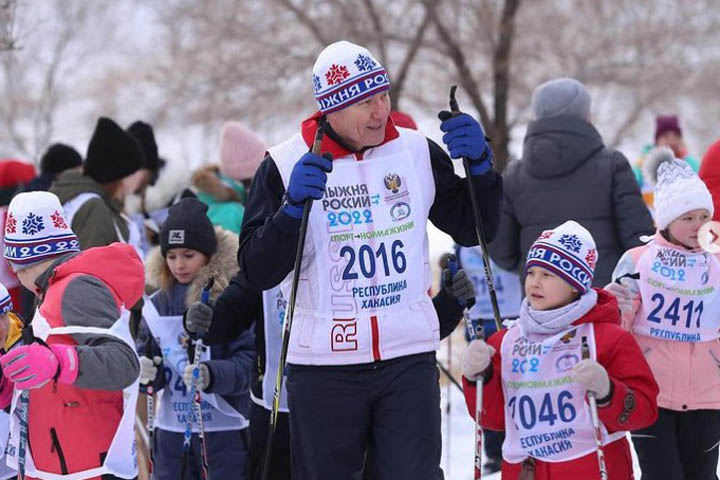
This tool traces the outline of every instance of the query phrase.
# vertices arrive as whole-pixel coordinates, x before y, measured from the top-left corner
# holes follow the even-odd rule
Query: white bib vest
[[[158,409],[155,421],[156,426],[164,430],[181,433],[185,431],[187,415],[191,415],[193,411],[192,401],[183,379],[183,372],[188,363],[187,351],[183,346],[188,340],[183,328],[182,316],[160,316],[152,301],[148,299],[143,306],[143,317],[161,350],[164,364],[165,387],[158,392]],[[247,427],[248,421],[220,396],[201,392],[204,427],[206,432],[237,430]],[[201,361],[210,361],[210,352],[208,348],[201,357]],[[193,421],[193,432],[199,432],[199,425]]]
[[[666,246],[660,246],[653,244],[648,247],[637,263],[637,270],[640,275],[638,282],[642,299],[642,307],[636,315],[633,325],[633,333],[657,339],[691,343],[717,341],[720,324],[720,296],[716,294],[720,283],[720,263],[716,256],[706,252],[692,253]]]
[[[313,203],[310,218],[288,357],[289,363],[314,365],[357,364],[435,350],[439,341],[439,327],[436,313],[427,292],[431,284],[426,225],[435,190],[426,138],[416,132],[401,129],[399,138],[365,152],[362,161],[351,155],[333,160],[333,171],[329,174],[324,197]],[[299,133],[286,142],[270,149],[286,189],[294,165],[309,149]],[[282,293],[289,298],[292,271],[281,285]]]
[[[594,452],[596,447],[589,407],[585,397],[587,392],[570,376],[573,366],[581,360],[581,338],[587,336],[591,359],[596,359],[596,349],[593,325],[581,324],[539,342],[533,342],[523,335],[521,328],[517,325],[509,329],[501,344],[502,372],[501,376],[505,403],[505,440],[503,444],[503,458],[512,463],[519,463],[529,457],[548,462],[560,462],[572,460]],[[609,433],[601,423],[603,445],[624,437],[626,432]]]
[[[476,302],[470,310],[470,318],[475,319],[494,319],[494,313],[490,301],[485,273],[482,249],[478,247],[459,247],[458,252],[460,263],[474,285],[476,294]],[[500,313],[503,319],[518,317],[522,298],[521,286],[519,277],[516,273],[500,269],[491,259],[491,265]]]
[[[128,216],[121,212],[120,215],[124,220],[128,228],[128,239],[123,236],[120,229],[114,220],[113,225],[117,236],[120,242],[131,245],[136,251],[140,259],[144,259],[144,254],[142,248],[142,239],[140,231],[137,224],[131,220]],[[99,194],[92,192],[86,192],[80,194],[64,203],[63,208],[67,224],[71,226],[75,215],[86,202],[95,198],[102,198]]]
[[[287,302],[279,286],[262,292],[264,319],[264,335],[265,357],[264,373],[261,380],[262,386],[262,399],[251,394],[252,401],[268,410],[272,410],[273,399],[276,380],[276,376],[282,343],[282,337],[283,323],[287,306]],[[287,413],[288,409],[285,383],[286,379],[284,376],[281,393],[279,411]]]
[[[30,446],[26,451],[26,474],[33,477],[49,480],[80,480],[110,474],[123,478],[134,478],[138,475],[134,423],[135,411],[138,394],[138,380],[123,390],[123,414],[102,466],[84,471],[62,475],[35,469]],[[90,334],[111,336],[120,339],[136,350],[129,330],[129,311],[122,309],[122,315],[111,328],[69,326],[52,328],[37,309],[32,324],[34,336],[45,341],[50,335]],[[15,389],[11,409],[10,439],[6,453],[8,466],[17,469],[17,456],[19,440],[19,420],[17,412],[18,402],[21,391]]]
[[[1,410],[0,411],[0,452],[3,452],[3,456],[0,460],[0,480],[6,480],[17,476],[16,470],[6,465],[6,459],[4,455],[8,442],[10,433],[10,426],[11,418],[9,414]]]

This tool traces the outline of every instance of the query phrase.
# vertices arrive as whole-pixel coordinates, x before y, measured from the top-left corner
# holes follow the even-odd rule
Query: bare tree
[[[0,4],[0,51],[8,51],[16,49],[15,18],[17,4],[17,0],[3,0]]]
[[[55,0],[41,4],[16,6],[13,1],[0,6],[1,21],[0,32],[11,48],[3,52],[0,58],[0,87],[4,101],[0,103],[0,118],[4,125],[4,141],[7,148],[37,161],[39,154],[52,140],[59,108],[69,100],[68,88],[72,83],[68,74],[92,58],[93,48],[96,53],[102,52],[103,41],[92,41],[91,29],[103,26],[102,17],[106,13],[107,1],[93,2]],[[16,36],[23,44],[23,48],[16,48]],[[103,35],[109,36],[111,28],[103,30]]]

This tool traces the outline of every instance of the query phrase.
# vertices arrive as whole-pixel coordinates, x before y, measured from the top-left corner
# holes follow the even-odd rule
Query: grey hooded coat
[[[650,214],[642,198],[630,165],[622,153],[605,147],[599,133],[590,123],[571,116],[557,116],[530,122],[525,136],[522,159],[509,164],[504,174],[504,194],[501,209],[501,222],[496,236],[490,247],[491,258],[502,268],[522,272],[528,250],[543,230],[554,228],[568,220],[575,220],[591,232],[598,248],[598,258],[593,285],[601,287],[610,282],[612,270],[624,251],[641,244],[639,236],[653,234],[655,230]]]

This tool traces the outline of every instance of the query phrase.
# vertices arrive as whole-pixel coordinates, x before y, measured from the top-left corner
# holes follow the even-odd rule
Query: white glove
[[[462,358],[462,373],[468,380],[477,381],[490,364],[491,358],[495,353],[495,349],[482,340],[473,340],[468,346],[463,353]]]
[[[140,371],[139,382],[144,385],[151,383],[155,380],[157,376],[158,370],[157,366],[161,364],[163,358],[157,356],[151,359],[144,356],[140,358]]]
[[[208,387],[210,383],[210,375],[209,368],[204,363],[200,363],[197,383],[197,387],[200,391],[204,391]],[[193,381],[193,374],[194,364],[187,364],[184,370],[183,376],[183,380],[188,390],[191,386]]]
[[[640,294],[634,293],[629,287],[613,282],[603,288],[617,298],[619,309],[624,313],[632,312],[635,298]]]
[[[596,361],[591,359],[584,359],[577,363],[573,368],[573,378],[588,391],[593,392],[597,398],[601,399],[607,396],[610,392],[610,380],[606,369]]]

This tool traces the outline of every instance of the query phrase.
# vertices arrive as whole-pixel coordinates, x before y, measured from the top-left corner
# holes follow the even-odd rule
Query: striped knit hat
[[[384,68],[367,49],[346,41],[339,41],[328,46],[320,53],[313,67],[313,84],[315,97],[320,111],[326,114],[338,111],[378,93],[389,90],[390,86],[388,74]]]
[[[41,191],[34,191],[21,193],[15,196],[9,205],[5,226],[4,248],[3,253],[4,258],[10,262],[14,270],[18,271],[21,267],[67,253],[80,251],[78,239],[66,222],[64,212],[57,196],[49,192]]]
[[[534,266],[545,268],[560,277],[576,290],[582,294],[586,293],[590,290],[593,279],[594,269],[598,258],[598,254],[595,243],[589,231],[575,221],[568,221],[553,229],[544,231],[533,244],[529,250],[525,267],[525,271]]]

